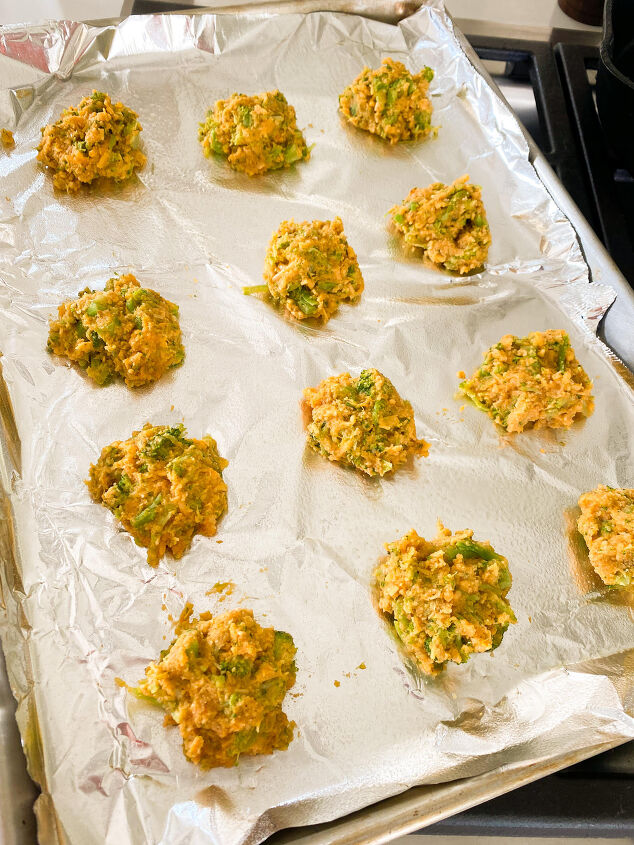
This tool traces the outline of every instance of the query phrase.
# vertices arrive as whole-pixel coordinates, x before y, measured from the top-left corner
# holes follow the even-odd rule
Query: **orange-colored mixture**
[[[600,484],[595,490],[584,493],[579,499],[581,514],[578,521],[578,527],[588,547],[590,562],[599,576],[607,585],[620,586],[629,586],[634,584],[634,489],[618,489]]]
[[[251,176],[290,166],[299,161],[308,160],[310,153],[302,133],[297,127],[295,111],[280,91],[276,90],[259,95],[234,94],[229,99],[218,101],[200,125],[198,134],[205,156],[209,157],[214,154],[226,157],[230,166]]]
[[[37,158],[53,175],[54,187],[71,193],[79,190],[82,184],[89,184],[99,178],[120,182],[130,177],[136,169],[143,168],[147,158],[138,148],[142,128],[135,112],[119,102],[113,104],[107,94],[94,90],[91,95],[83,98],[78,106],[65,109],[57,121],[43,128]]]
[[[472,654],[490,651],[498,647],[509,624],[514,623],[516,618],[506,598],[512,582],[507,559],[496,553],[489,543],[472,540],[473,531],[467,530],[452,533],[439,523],[439,534],[433,541],[427,541],[412,530],[398,541],[386,545],[388,554],[375,571],[380,609],[390,617],[396,633],[407,651],[426,674],[436,675],[451,661],[459,664],[467,661]]]
[[[479,186],[468,183],[466,174],[450,185],[435,183],[424,189],[414,187],[401,205],[394,206],[390,211],[393,226],[401,234],[406,245],[419,253],[425,263],[434,268],[460,274],[466,274],[482,268],[487,258],[491,237]]]
[[[483,363],[470,378],[460,383],[460,390],[479,408],[483,410],[499,425],[509,432],[522,432],[526,427],[543,428],[569,428],[578,416],[590,416],[594,409],[594,400],[591,394],[593,384],[576,358],[567,333],[562,330],[549,330],[542,332],[534,332],[523,338],[506,335],[486,352]]]
[[[107,507],[133,537],[138,545],[148,548],[148,563],[155,567],[168,549],[178,560],[190,546],[193,536],[198,533],[210,537],[216,533],[218,520],[227,508],[227,487],[221,475],[228,462],[219,455],[215,440],[208,435],[200,439],[187,439],[184,426],[154,426],[147,423],[140,431],[135,431],[129,440],[115,442],[103,449],[98,462],[90,467],[90,478],[86,483],[93,499]]]
[[[307,427],[309,446],[332,461],[349,465],[370,476],[382,476],[397,469],[405,463],[410,455],[427,456],[429,443],[417,437],[413,410],[410,403],[402,399],[389,379],[375,369],[365,369],[356,379],[347,373],[325,379],[317,387],[304,389],[304,404],[310,410],[311,419]]]
[[[434,75],[431,68],[425,66],[418,74],[411,74],[403,64],[390,58],[385,58],[379,68],[373,70],[366,67],[339,97],[339,107],[345,119],[358,128],[377,135],[393,144],[402,141],[423,139],[433,131],[431,124],[432,106],[428,94],[429,85]]]
[[[158,659],[147,667],[144,678],[136,688],[127,687],[132,693],[166,711],[165,725],[178,725],[183,741],[183,752],[190,761],[204,768],[235,766],[241,755],[270,754],[277,750],[285,750],[292,740],[295,724],[289,721],[282,709],[285,693],[295,684],[296,670],[294,658],[296,651],[292,637],[285,632],[262,627],[255,621],[252,610],[238,609],[213,618],[209,612],[191,620],[192,606],[187,604],[176,631],[177,637]]]
[[[349,245],[343,231],[342,221],[338,217],[333,220],[296,223],[292,221],[284,221],[272,238],[265,259],[264,279],[274,300],[284,304],[287,311],[294,318],[300,320],[312,317],[326,321],[334,314],[342,302],[356,302],[363,291],[364,283],[355,252]]]

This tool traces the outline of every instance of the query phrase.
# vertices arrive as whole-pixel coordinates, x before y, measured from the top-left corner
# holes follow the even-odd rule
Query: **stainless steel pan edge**
[[[609,742],[584,751],[568,754],[528,767],[496,769],[482,775],[431,786],[414,787],[405,792],[342,818],[326,824],[285,830],[267,840],[273,845],[289,845],[294,842],[303,845],[378,845],[389,842],[396,838],[419,830],[489,800],[559,771],[583,760],[616,747],[619,743]]]

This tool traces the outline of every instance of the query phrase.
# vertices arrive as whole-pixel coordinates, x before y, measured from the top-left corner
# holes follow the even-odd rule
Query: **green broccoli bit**
[[[426,66],[422,69],[422,71],[421,72],[424,78],[429,82],[433,81],[434,76],[434,72],[430,67]]]
[[[103,386],[109,383],[113,376],[113,371],[108,363],[100,360],[96,357],[92,357],[87,364],[80,364],[80,366],[86,366],[87,371],[97,384]]]
[[[504,625],[499,627],[493,635],[492,638],[492,643],[491,650],[495,649],[499,646],[508,627],[508,623]]]
[[[196,660],[200,655],[200,649],[198,641],[193,641],[187,646],[185,650],[187,655],[190,660]]]
[[[361,373],[357,382],[357,391],[368,395],[371,394],[374,388],[374,378],[372,372],[368,370],[363,370]]]
[[[431,121],[431,116],[429,112],[423,111],[419,111],[414,114],[414,122],[416,127],[423,130],[427,129],[430,125]]]
[[[119,479],[116,484],[118,489],[124,496],[128,496],[132,489],[133,485],[131,480],[128,475],[124,472]]]
[[[286,690],[286,685],[282,677],[275,677],[262,682],[258,691],[258,694],[261,699],[265,699],[272,706],[282,699]]]
[[[403,607],[403,599],[397,599],[394,604],[394,627],[400,639],[406,641],[408,633],[412,631],[413,625],[411,620],[406,613]]]
[[[469,389],[469,382],[465,381],[460,384],[460,389],[469,400],[478,408],[488,413],[490,408],[479,399],[473,390]]]
[[[300,286],[294,290],[289,292],[289,296],[295,302],[302,312],[308,316],[312,315],[317,311],[318,303],[315,297],[304,287]]]
[[[387,105],[393,105],[398,98],[398,89],[400,80],[395,81],[397,82],[392,83],[388,89],[387,94]]]
[[[134,290],[130,297],[127,300],[126,307],[129,312],[133,312],[143,301],[151,301],[155,298],[149,290],[143,288],[139,288]]]
[[[146,694],[141,692],[138,688],[134,687],[127,687],[127,690],[140,700],[144,701],[151,704],[155,706],[160,706],[160,704],[155,697]]]
[[[268,287],[265,283],[260,285],[246,286],[242,288],[243,295],[249,295],[261,293],[265,293],[268,291]]]
[[[567,334],[562,340],[558,350],[558,370],[563,373],[565,369],[566,359],[566,353],[568,348],[570,344]]]
[[[240,703],[244,697],[242,693],[234,692],[229,698],[229,706],[231,710],[235,710]]]
[[[237,755],[249,749],[250,747],[255,741],[257,737],[257,728],[251,728],[236,733],[233,742],[234,753]]]
[[[511,575],[509,570],[505,568],[500,573],[498,579],[497,585],[500,590],[504,592],[508,590],[511,586],[512,580]]]
[[[106,466],[111,466],[118,461],[123,457],[123,453],[120,449],[115,446],[110,446],[105,449],[102,456],[101,460],[105,463]]]
[[[253,663],[249,659],[238,657],[222,660],[221,659],[219,666],[221,673],[226,674],[232,674],[238,677],[246,677],[252,673],[253,669]]]
[[[134,528],[141,528],[145,526],[156,518],[158,508],[162,500],[162,494],[159,493],[152,502],[139,512],[132,520],[132,524]]]
[[[275,660],[279,660],[287,654],[294,654],[295,650],[294,642],[292,636],[286,632],[275,630],[274,635],[273,652]]]
[[[378,425],[381,417],[386,407],[385,401],[381,400],[377,400],[374,404],[372,412],[372,419],[374,424]]]
[[[241,123],[244,127],[251,127],[252,123],[252,118],[251,111],[250,107],[243,105],[238,106],[238,116]]]
[[[401,224],[401,225],[405,223],[405,219],[403,215],[400,213],[398,213],[394,215],[393,219],[396,223]]]
[[[213,152],[220,155],[224,155],[225,152],[221,143],[217,138],[215,129],[211,131],[211,147]]]
[[[465,558],[478,558],[486,561],[490,561],[496,559],[501,559],[501,556],[497,554],[490,548],[484,546],[469,539],[458,541],[458,542],[444,550],[444,556],[447,561],[454,561],[459,553]]]
[[[183,424],[179,424],[173,427],[164,429],[161,433],[156,434],[147,441],[142,451],[143,454],[155,460],[166,460],[177,444],[189,446],[194,442],[184,437],[184,428]]]
[[[296,161],[300,160],[302,157],[302,153],[300,149],[294,144],[293,144],[287,148],[284,153],[284,158],[286,163],[291,164]]]

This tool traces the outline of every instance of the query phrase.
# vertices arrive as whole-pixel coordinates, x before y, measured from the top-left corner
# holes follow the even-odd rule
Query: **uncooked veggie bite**
[[[214,154],[225,157],[232,168],[252,176],[279,169],[289,167],[296,162],[308,160],[311,155],[303,134],[297,127],[295,110],[280,91],[276,90],[253,96],[236,93],[226,100],[220,100],[208,111],[205,121],[199,125],[198,137],[206,157],[210,157]]]
[[[473,541],[473,530],[463,530],[453,534],[439,522],[437,538],[429,542],[412,530],[396,542],[386,544],[387,554],[375,571],[380,610],[387,615],[406,651],[426,674],[437,675],[450,661],[462,665],[472,654],[491,651],[499,646],[509,625],[517,620],[506,597],[512,582],[507,559],[495,552],[489,542]]]
[[[190,761],[204,769],[236,766],[241,756],[263,755],[286,749],[293,738],[295,723],[289,721],[282,709],[285,693],[294,686],[296,675],[295,657],[296,649],[291,635],[285,632],[261,627],[254,618],[252,610],[238,609],[213,618],[210,613],[201,613],[199,618],[192,618],[192,604],[186,604],[176,629],[176,637],[160,657],[145,669],[145,678],[135,687],[126,687],[138,698],[160,707],[166,712],[165,725],[178,725],[183,741],[183,752]]]
[[[82,185],[87,185],[100,178],[116,182],[123,182],[146,163],[146,156],[138,149],[142,129],[136,113],[119,102],[113,104],[109,95],[95,90],[92,94],[83,98],[78,106],[64,109],[56,122],[43,128],[37,158],[52,174],[54,187],[69,193],[77,192]]]
[[[331,461],[350,466],[370,476],[382,476],[397,469],[405,463],[410,456],[427,456],[429,443],[417,437],[413,410],[410,403],[402,399],[389,379],[375,369],[365,369],[354,379],[348,372],[325,379],[317,387],[304,389],[304,404],[310,414],[310,421],[307,427],[308,441],[311,448]]]
[[[567,333],[562,330],[548,330],[543,332],[534,332],[523,338],[506,335],[486,352],[483,363],[470,378],[460,384],[460,391],[508,432],[522,432],[526,427],[543,428],[569,428],[577,417],[589,417],[594,409],[591,381],[576,358]]]
[[[411,74],[403,64],[390,58],[384,58],[380,67],[374,70],[366,67],[339,97],[339,105],[342,115],[355,127],[377,135],[393,144],[400,141],[419,140],[428,136],[433,130],[431,125],[432,107],[428,94],[429,85],[434,75],[431,68],[425,66],[419,73]]]
[[[595,490],[582,494],[578,503],[581,510],[581,515],[578,520],[578,529],[583,536],[589,551],[590,563],[604,583],[610,586],[628,587],[634,584],[634,489],[619,489],[600,484]]]
[[[152,289],[142,287],[133,274],[110,278],[102,292],[85,288],[75,300],[68,301],[59,306],[57,319],[51,320],[47,345],[48,350],[77,364],[92,379],[102,387],[118,376],[131,388],[143,386],[158,380],[171,368],[180,365],[184,358],[177,306]]]
[[[401,205],[394,206],[389,212],[393,226],[403,237],[405,244],[419,255],[425,263],[433,268],[463,275],[482,269],[486,261],[491,240],[491,236],[479,186],[468,183],[469,177],[465,175],[450,185],[438,182],[424,189],[413,188]]]
[[[126,441],[116,441],[103,449],[97,463],[90,467],[90,478],[86,483],[93,499],[108,508],[139,545],[148,548],[147,561],[154,567],[168,550],[177,560],[188,549],[195,533],[210,537],[216,533],[218,521],[227,508],[227,487],[221,475],[228,462],[219,455],[215,439],[207,435],[200,439],[188,439],[183,425],[157,427],[147,423]]]
[[[298,320],[313,318],[326,322],[337,310],[341,303],[353,303],[358,300],[364,288],[364,283],[355,252],[349,245],[345,236],[341,219],[337,217],[333,220],[305,222],[284,221],[272,237],[265,259],[264,279],[269,292],[276,303],[283,305],[290,316]],[[264,291],[263,285],[245,289],[246,293]]]

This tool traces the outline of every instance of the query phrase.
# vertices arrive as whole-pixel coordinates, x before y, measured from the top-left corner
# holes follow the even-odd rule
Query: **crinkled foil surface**
[[[104,30],[65,22],[40,28],[2,30],[0,123],[15,130],[16,150],[0,157],[0,337],[3,377],[3,639],[30,768],[42,785],[41,840],[80,843],[258,843],[279,828],[330,820],[418,784],[440,783],[512,765],[525,772],[533,762],[633,736],[633,611],[624,594],[599,588],[574,527],[577,496],[600,483],[632,487],[632,394],[593,332],[613,293],[591,283],[574,231],[534,174],[520,127],[461,52],[441,3],[436,0],[397,27],[336,13],[273,17],[158,16],[134,18]],[[236,769],[201,771],[183,758],[178,730],[163,728],[161,712],[130,698],[114,679],[135,682],[173,635],[168,615],[178,616],[186,599],[199,611],[252,607],[261,622],[291,632],[298,648],[298,682],[284,709],[299,727],[288,752],[242,760]],[[480,655],[430,681],[410,672],[373,606],[371,574],[385,544],[412,528],[433,536],[437,517],[453,530],[469,527],[508,558],[514,579],[510,599],[519,619],[494,655]],[[106,509],[91,502],[83,480],[103,446],[148,422],[185,424],[191,436],[212,433],[228,461],[229,509],[215,538],[198,537],[181,561],[165,559],[155,571]],[[184,365],[152,388],[131,392],[119,383],[101,390],[46,352],[47,322],[60,302],[87,285],[101,287],[114,272],[129,272],[179,304],[187,356]],[[595,380],[596,413],[570,431],[501,437],[487,417],[455,397],[458,370],[472,371],[502,334],[566,327],[581,363]],[[302,389],[331,374],[378,367],[414,405],[419,433],[431,443],[430,456],[390,478],[369,481],[307,451],[299,406]],[[360,305],[342,308],[325,328],[293,324],[261,300],[242,295],[241,286],[260,283],[267,241],[283,219],[325,219],[340,214],[367,283]],[[148,162],[136,181],[115,191],[59,196],[34,159],[40,128],[96,86],[139,112]],[[485,273],[453,280],[404,257],[385,228],[385,212],[415,187],[465,174],[481,185],[494,239]],[[310,163],[252,180],[202,156],[196,129],[208,106],[235,91],[256,92],[278,87],[288,96],[314,149]],[[437,71],[431,87],[438,139],[393,147],[341,123],[336,96],[365,64],[376,65],[387,55]],[[234,581],[237,589],[223,602],[208,590],[218,581]]]

